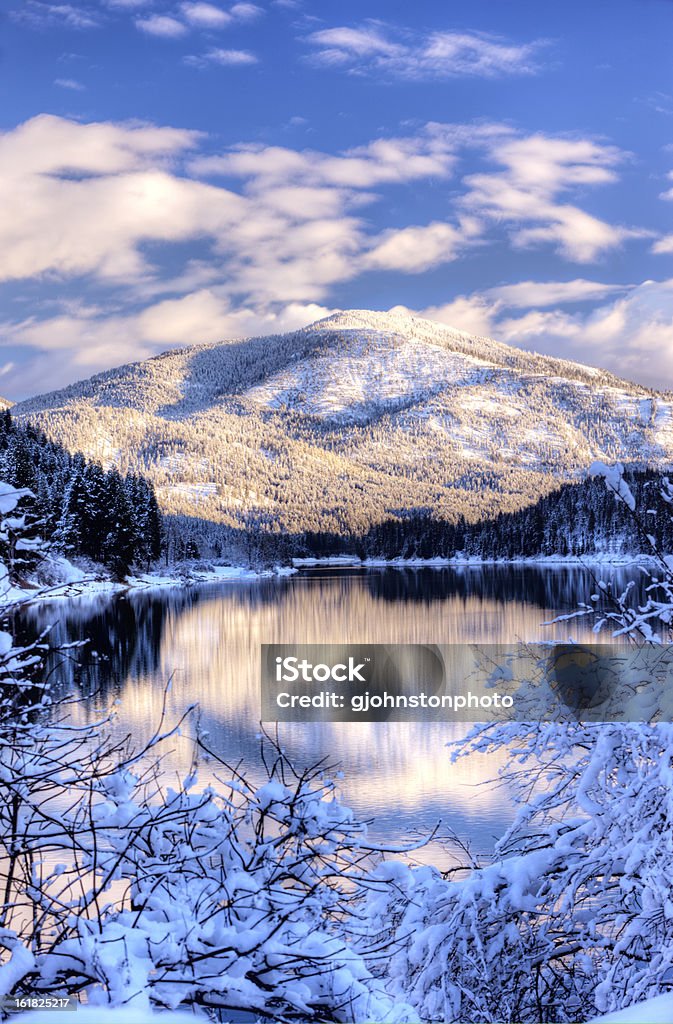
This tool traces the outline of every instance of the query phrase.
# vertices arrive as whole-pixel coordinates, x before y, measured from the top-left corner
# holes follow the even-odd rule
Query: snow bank
[[[621,567],[628,565],[645,565],[652,564],[652,557],[644,554],[618,555],[610,553],[598,553],[591,555],[539,555],[527,557],[492,559],[485,559],[475,555],[457,555],[446,558],[442,557],[422,558],[418,557],[387,559],[374,557],[363,560],[355,555],[295,558],[292,561],[295,568],[343,567],[350,568],[360,567],[371,568],[444,568],[451,567],[505,565],[577,566],[607,565]]]
[[[326,566],[343,566],[347,567],[354,566],[359,566],[363,564],[361,559],[355,555],[338,555],[334,556],[316,557],[293,558],[292,562],[295,568],[308,568]]]
[[[166,588],[225,582],[251,581],[274,576],[285,576],[298,572],[296,568],[279,566],[266,570],[255,570],[242,566],[220,565],[199,566],[186,564],[169,566],[164,573],[153,572],[141,573],[126,577],[124,581],[115,581],[99,573],[89,574],[60,556],[50,564],[51,573],[30,589],[7,585],[3,591],[3,603],[10,604],[66,598],[105,596],[135,590],[157,590]]]
[[[120,1007],[114,1008],[79,1005],[76,1011],[76,1024],[195,1024],[200,1019],[207,1019],[191,1013],[177,1011],[156,1013],[149,1010],[130,1007]],[[643,1002],[621,1011],[617,1011],[593,1020],[588,1024],[673,1024],[673,994],[667,994]],[[21,1024],[54,1024],[54,1011],[39,1011],[21,1015]],[[232,1015],[232,1019],[241,1017],[241,1013]]]
[[[624,1010],[613,1012],[589,1022],[589,1024],[673,1024],[673,992],[637,1004]]]
[[[195,1024],[199,1019],[207,1020],[207,1018],[184,1012],[169,1012],[155,1013],[149,1010],[130,1007],[119,1007],[115,1008],[78,1005],[72,1020],[78,1024]],[[21,1024],[54,1024],[54,1010],[46,1010],[20,1015]],[[69,1021],[70,1017],[66,1011],[64,1020]]]

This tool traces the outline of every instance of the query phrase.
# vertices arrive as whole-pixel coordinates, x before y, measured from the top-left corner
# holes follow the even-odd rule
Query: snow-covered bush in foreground
[[[427,868],[418,869],[397,883],[408,901],[395,934],[410,936],[392,962],[406,997],[426,1021],[579,1021],[662,993],[673,966],[673,725],[651,726],[621,724],[512,724],[478,727],[460,754],[510,747],[521,770],[508,772],[507,783],[517,789],[519,816],[498,846],[495,862],[472,871],[464,880],[449,883]],[[377,909],[382,926],[392,911],[390,890],[383,888]]]
[[[2,841],[0,947],[8,958],[0,976],[0,993],[12,995],[58,993],[84,994],[88,1003],[170,1008],[183,1005],[245,1009],[281,1021],[402,1019],[405,1007],[395,1008],[365,963],[378,952],[350,942],[349,920],[353,904],[361,900],[369,854],[363,829],[319,777],[319,770],[298,773],[276,746],[266,783],[256,788],[225,764],[220,788],[199,789],[195,774],[173,790],[162,785],[158,763],[146,767],[156,742],[140,754],[128,755],[105,739],[101,726],[78,732],[58,708],[56,722],[34,723],[20,734],[3,728],[0,743],[0,830]]]
[[[79,1007],[76,1024],[194,1024],[194,1016],[188,1013],[171,1011],[156,1013],[149,1011],[140,1013],[137,1009],[125,1007],[123,1008]],[[589,1024],[670,1024],[673,1019],[673,995],[664,995],[638,1004],[627,1009],[596,1018]],[[53,1011],[38,1011],[21,1017],[21,1024],[53,1024]]]

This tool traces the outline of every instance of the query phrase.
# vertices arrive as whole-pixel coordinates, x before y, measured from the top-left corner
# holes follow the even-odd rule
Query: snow
[[[27,973],[35,968],[35,959],[30,951],[24,947],[20,940],[9,937],[4,937],[4,943],[11,948],[11,955],[8,961],[3,964],[0,974],[0,996],[4,996],[12,992],[14,988],[23,978]]]
[[[357,566],[362,564],[361,559],[357,556],[343,555],[320,558],[316,557],[296,558],[292,559],[294,568],[306,568],[322,566],[345,566]]]
[[[498,416],[516,417],[521,415],[523,410],[510,402],[500,400],[494,395],[482,394],[482,388],[478,393],[474,392],[469,393],[462,397],[460,403],[463,408],[477,411],[484,415],[486,414]]]
[[[183,452],[162,456],[157,461],[157,465],[164,469],[173,472],[179,472],[184,464],[186,456]]]
[[[61,556],[50,559],[51,573],[42,569],[42,574],[49,577],[49,582],[43,582],[29,589],[9,585],[2,588],[2,600],[4,604],[10,604],[78,598],[90,598],[140,590],[148,591],[206,584],[245,582],[276,576],[287,576],[298,572],[296,567],[278,566],[264,570],[255,570],[245,566],[187,563],[170,566],[166,572],[149,572],[130,575],[123,581],[115,581],[98,573],[90,574]]]
[[[22,497],[30,496],[34,496],[32,492],[27,488],[18,489],[6,482],[0,480],[0,514],[5,515],[15,509]]]
[[[601,461],[594,461],[589,469],[589,475],[593,477],[600,476],[604,478],[608,487],[615,495],[619,499],[624,502],[631,511],[635,511],[635,499],[629,487],[623,479],[624,468],[621,463],[616,463],[610,467]]]
[[[613,1012],[593,1020],[588,1024],[673,1024],[673,992],[653,998],[635,1005],[624,1010]]]
[[[304,359],[271,376],[263,383],[248,389],[245,396],[257,404],[270,409],[291,408],[322,418],[369,419],[373,413],[414,401],[423,400],[450,384],[456,386],[472,382],[475,367],[489,365],[476,357],[451,352],[438,345],[414,338],[374,331],[350,330],[345,333],[343,350]]]
[[[371,558],[363,560],[355,555],[349,555],[303,558],[295,558],[291,561],[295,569],[324,567],[400,568],[443,568],[466,565],[520,565],[537,564],[549,566],[560,565],[578,566],[595,565],[625,566],[632,565],[646,566],[652,563],[651,557],[644,555],[629,556],[605,552],[600,554],[579,556],[569,555],[543,555],[505,559],[485,559],[475,555],[464,555],[459,553],[450,558],[435,557],[431,558],[397,558],[393,559]]]
[[[63,555],[52,553],[48,558],[40,570],[40,578],[43,582],[74,583],[80,583],[87,578],[87,572],[82,568],[74,564]]]
[[[145,1008],[137,1008],[133,1006],[116,1007],[90,1006],[78,1004],[76,1011],[76,1024],[194,1024],[201,1019],[205,1021],[206,1017],[200,1017],[194,1014],[185,1012],[167,1012],[157,1013]],[[21,1024],[54,1024],[54,1010],[46,1010],[32,1013],[22,1013],[20,1018]],[[70,1020],[66,1015],[65,1021]]]
[[[216,481],[205,481],[198,483],[180,483],[161,486],[157,486],[157,493],[164,497],[172,495],[185,498],[190,502],[194,504],[198,504],[206,500],[217,493],[218,489],[218,485]]]

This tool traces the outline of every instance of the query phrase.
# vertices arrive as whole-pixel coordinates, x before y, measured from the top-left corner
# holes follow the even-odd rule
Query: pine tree
[[[122,478],[116,469],[107,474],[106,485],[109,514],[109,530],[104,542],[103,553],[104,561],[110,568],[117,579],[122,580],[129,573],[134,560],[136,539],[133,518],[133,509]]]
[[[65,492],[61,514],[55,536],[55,540],[66,551],[77,553],[82,552],[85,539],[85,524],[88,499],[87,489],[84,477],[85,466],[83,457],[78,454],[73,459],[72,475]]]

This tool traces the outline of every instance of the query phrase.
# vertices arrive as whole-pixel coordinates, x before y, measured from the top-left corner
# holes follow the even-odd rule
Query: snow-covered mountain
[[[596,458],[662,465],[673,463],[673,402],[671,397],[624,381],[595,368],[527,352],[404,314],[349,310],[290,334],[185,348],[107,372],[61,390],[17,404],[12,413],[31,420],[64,445],[122,470],[141,470],[153,480],[163,509],[236,525],[256,522],[290,531],[357,529],[410,508],[428,508],[451,518],[463,511],[469,519],[523,506],[563,480],[575,478]]]

